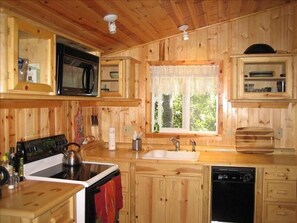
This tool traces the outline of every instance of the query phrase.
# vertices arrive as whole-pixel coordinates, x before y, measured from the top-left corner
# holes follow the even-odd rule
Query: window
[[[171,133],[195,133],[212,134],[217,133],[218,121],[218,83],[219,65],[201,65],[151,66],[151,89],[152,97],[151,124],[152,132]]]

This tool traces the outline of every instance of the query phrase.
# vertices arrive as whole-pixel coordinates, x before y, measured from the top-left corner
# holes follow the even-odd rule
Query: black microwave
[[[99,57],[83,51],[73,48],[61,43],[57,43],[56,54],[56,71],[57,95],[82,96],[97,96],[98,94]]]

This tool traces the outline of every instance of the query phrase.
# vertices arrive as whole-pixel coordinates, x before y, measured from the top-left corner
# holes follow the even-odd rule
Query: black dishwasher
[[[255,168],[237,167],[226,167],[212,166],[212,179],[211,218],[211,222],[225,222],[248,223],[253,223],[254,219],[255,186]]]

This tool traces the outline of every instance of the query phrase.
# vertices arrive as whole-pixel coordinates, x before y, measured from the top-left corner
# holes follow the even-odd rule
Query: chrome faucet
[[[170,141],[175,145],[175,151],[179,151],[180,149],[180,142],[177,138],[173,137],[169,139],[171,140]]]
[[[192,152],[196,152],[196,147],[195,149],[196,144],[195,140],[191,139],[190,142],[192,146]]]

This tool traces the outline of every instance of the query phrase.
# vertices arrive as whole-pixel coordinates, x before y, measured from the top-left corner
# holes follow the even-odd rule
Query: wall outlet
[[[274,134],[275,138],[279,139],[283,137],[283,129],[282,128],[278,128],[276,129]]]

